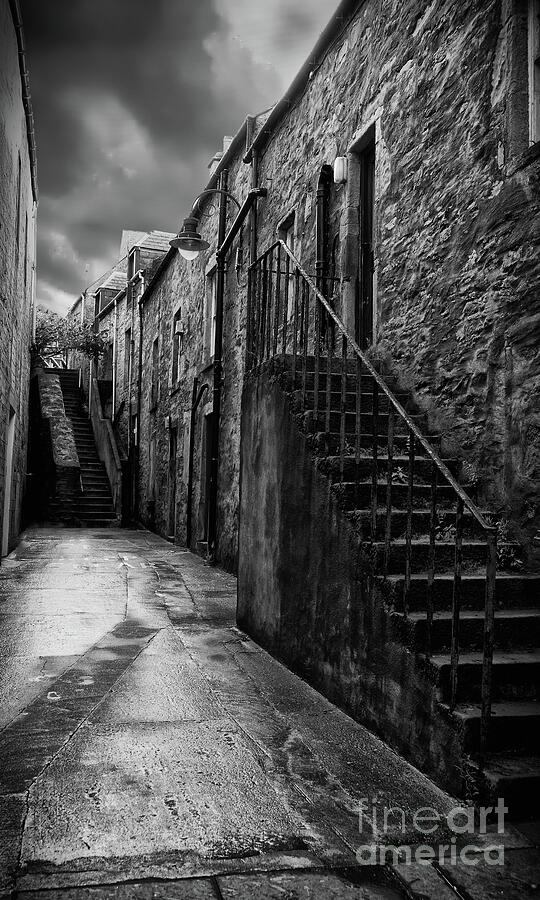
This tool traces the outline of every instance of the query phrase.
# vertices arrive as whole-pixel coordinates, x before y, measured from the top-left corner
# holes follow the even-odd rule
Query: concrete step
[[[354,455],[346,455],[343,460],[343,477],[341,461],[339,455],[321,457],[315,460],[316,467],[329,477],[332,482],[342,481],[349,482],[354,482],[358,480],[365,480],[365,476],[371,477],[373,454],[366,449],[363,456],[357,461]],[[409,456],[403,453],[396,453],[392,459],[392,477],[393,483],[406,483],[408,478]],[[430,458],[423,454],[417,453],[414,460],[414,471],[416,478],[431,485],[433,463]],[[377,470],[381,478],[386,480],[388,469],[388,457],[385,446],[385,452],[377,455]],[[445,457],[443,461],[455,478],[461,463],[454,457]],[[443,476],[438,475],[438,482],[444,484]]]
[[[326,413],[309,410],[302,413],[302,426],[308,432],[317,433],[324,430],[331,433],[340,434],[342,417],[339,412],[331,411],[328,424]],[[367,412],[361,412],[360,419],[361,434],[373,434],[374,428],[374,416]],[[354,436],[357,426],[357,417],[355,412],[346,412],[344,416],[345,434]],[[375,433],[386,438],[388,431],[388,414],[383,411],[377,417],[377,428]],[[414,414],[410,416],[422,434],[427,434],[427,429],[425,416],[420,414]],[[396,434],[405,434],[408,430],[405,421],[396,417],[394,429]]]
[[[306,430],[307,438],[315,456],[319,457],[340,455],[341,449],[341,436],[339,431],[326,432],[325,430],[314,431]],[[396,454],[406,455],[408,448],[408,435],[397,433],[394,437],[394,450]],[[359,439],[360,446],[367,453],[371,454],[373,443],[373,435],[372,430],[363,430]],[[379,433],[377,437],[378,455],[383,456],[387,454],[387,432],[379,427]],[[357,436],[353,433],[345,434],[345,455],[354,454],[356,450]],[[432,434],[426,437],[429,444],[435,451],[439,453],[440,437]]]
[[[366,478],[361,483],[334,483],[331,490],[342,508],[349,511],[356,510],[360,512],[371,505],[372,485]],[[431,496],[431,485],[421,481],[417,477],[413,483],[412,502],[413,508],[426,510],[430,510]],[[457,497],[453,487],[447,484],[437,486],[437,508],[451,508],[456,509]],[[403,482],[392,482],[391,500],[394,509],[406,509],[408,501],[408,484]],[[377,482],[377,495],[378,505],[382,506],[386,502],[387,486],[387,478],[379,478]],[[473,500],[476,491],[474,486],[464,484],[463,488]]]
[[[493,754],[486,759],[482,774],[482,780],[484,784],[484,792],[488,800],[495,805],[499,796],[503,797],[506,805],[509,809],[509,817],[513,819],[521,818],[526,819],[537,817],[537,800],[540,795],[540,760],[538,756],[529,755]]]
[[[540,699],[540,649],[532,651],[496,651],[493,656],[492,679],[492,698],[494,702],[525,700],[533,701]],[[478,652],[462,652],[459,657],[457,703],[481,702],[481,683],[483,654]],[[438,672],[438,681],[443,702],[448,702],[450,698],[450,654],[434,654],[431,658],[431,662]]]
[[[371,540],[372,535],[371,512],[370,508],[348,510],[346,514],[363,540]],[[447,538],[455,534],[455,509],[446,509],[442,506],[437,510],[436,525],[436,536],[440,538]],[[413,537],[428,539],[431,520],[431,512],[427,509],[413,509],[411,519],[412,533]],[[405,538],[408,516],[406,509],[393,508],[391,515],[391,539]],[[483,530],[471,513],[465,511],[463,519],[463,531],[464,537],[480,538],[483,534]],[[386,509],[381,506],[377,508],[376,527],[374,536],[377,541],[384,540],[386,533]],[[384,499],[384,495],[378,499]]]
[[[540,574],[530,574],[498,572],[496,584],[496,607],[506,609],[515,608],[536,609],[540,608]],[[473,573],[464,573],[461,584],[462,608],[483,610],[485,605],[485,571]],[[453,588],[453,573],[437,573],[434,579],[434,608],[441,610],[451,608]],[[412,574],[408,600],[410,610],[425,611],[428,579],[427,571]],[[376,578],[388,601],[399,609],[403,596],[404,574],[390,574],[385,580],[381,575]]]
[[[462,543],[463,573],[478,572],[480,566],[486,562],[486,541],[467,538]],[[435,545],[435,566],[437,572],[454,571],[455,547],[453,539],[447,541],[437,541]],[[429,541],[413,538],[411,544],[411,572],[420,573],[428,569],[430,554]],[[389,574],[397,574],[405,572],[406,548],[406,543],[404,539],[393,540],[390,546],[389,561]],[[373,542],[373,545],[364,545],[366,553],[371,555],[376,572],[382,572],[384,557],[384,542]],[[519,544],[508,542],[498,544],[503,559],[510,558],[512,553],[517,556],[521,551]],[[499,568],[504,569],[502,563]]]
[[[317,394],[319,411],[324,412],[328,409],[328,400],[330,400],[329,410],[340,413],[342,404],[342,387],[340,383],[337,389],[332,390],[333,385],[331,380],[330,399],[325,389],[319,388]],[[306,387],[305,395],[302,385],[298,385],[290,392],[294,405],[302,404],[306,409],[314,410],[315,405],[315,391]],[[345,409],[350,412],[356,412],[357,406],[357,397],[356,382],[345,384]],[[360,406],[361,412],[372,414],[374,408],[372,391],[363,391],[360,396]],[[400,392],[396,399],[410,413],[418,414],[418,410],[412,401],[410,395],[404,392]],[[391,402],[383,392],[378,394],[378,412],[387,413]]]
[[[540,647],[540,609],[497,609],[495,616],[495,648],[503,650],[529,650]],[[461,610],[459,637],[460,648],[470,651],[481,651],[483,646],[484,624],[484,610]],[[435,611],[432,628],[431,647],[433,652],[445,652],[450,650],[451,643],[452,619],[450,610]],[[411,629],[416,650],[423,651],[426,647],[427,625],[425,612],[413,611],[403,625]],[[397,614],[402,617],[402,613]]]
[[[540,703],[536,701],[517,702],[509,701],[500,703],[493,703],[489,729],[488,747],[491,753],[509,752],[520,753],[532,752],[537,749],[540,730]],[[473,754],[478,752],[480,745],[481,704],[469,705],[461,704],[454,711],[453,715],[457,718],[463,733],[463,745],[465,752]]]

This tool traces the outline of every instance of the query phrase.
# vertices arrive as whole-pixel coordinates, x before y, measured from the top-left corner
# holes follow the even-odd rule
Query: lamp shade
[[[177,249],[185,259],[191,260],[195,259],[200,252],[206,249],[210,246],[208,242],[203,239],[197,230],[198,220],[194,217],[189,217],[184,220],[182,229],[175,238],[170,241],[170,246]]]

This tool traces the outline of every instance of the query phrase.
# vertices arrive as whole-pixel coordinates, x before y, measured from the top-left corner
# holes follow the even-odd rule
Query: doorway
[[[2,525],[2,531],[1,556],[7,555],[9,551],[9,547],[11,516],[11,503],[13,472],[13,459],[15,428],[16,417],[14,409],[10,405],[9,410],[9,418],[6,435],[6,448],[4,474],[4,495]]]
[[[205,541],[208,539],[208,526],[209,504],[211,471],[213,415],[211,412],[204,416],[203,423],[200,481],[200,498],[198,532],[200,536],[198,540]]]
[[[176,482],[177,460],[177,452],[178,436],[177,427],[172,427],[169,432],[169,471],[168,475],[169,491],[168,533],[168,536],[174,539],[176,535]]]
[[[359,227],[360,231],[359,254],[358,294],[356,320],[356,338],[362,349],[371,346],[374,336],[375,266],[374,248],[375,206],[375,128],[371,127],[366,133],[356,153],[358,157],[360,194],[359,201]]]

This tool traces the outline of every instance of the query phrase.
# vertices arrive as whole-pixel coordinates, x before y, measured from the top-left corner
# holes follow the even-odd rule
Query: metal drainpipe
[[[192,532],[192,504],[194,458],[195,442],[195,435],[196,413],[203,396],[208,389],[208,384],[203,384],[200,388],[197,376],[193,382],[192,399],[190,417],[189,461],[188,466],[187,500],[186,505],[186,546],[189,548],[191,544]]]
[[[137,380],[137,429],[134,458],[135,462],[133,476],[135,480],[134,490],[135,498],[135,518],[139,520],[140,510],[140,446],[141,424],[141,410],[142,376],[143,344],[143,304],[138,299],[139,325],[138,371]]]
[[[219,467],[219,430],[221,406],[222,378],[222,346],[225,282],[225,258],[223,252],[216,252],[216,316],[214,350],[213,377],[213,390],[211,459],[209,493],[207,533],[208,551],[208,557],[213,561],[216,556],[217,514],[217,502]],[[220,249],[226,236],[227,212],[227,199],[225,195],[220,195],[218,235],[217,245]],[[223,170],[220,180],[220,189],[226,191],[228,187],[228,170]]]
[[[112,421],[114,422],[116,407],[116,400],[117,390],[116,386],[117,374],[117,357],[118,343],[117,338],[118,316],[118,300],[115,296],[114,306],[113,345],[113,370],[112,374],[113,378],[112,395]]]

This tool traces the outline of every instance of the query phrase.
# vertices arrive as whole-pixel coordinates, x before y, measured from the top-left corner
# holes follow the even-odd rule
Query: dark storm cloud
[[[22,0],[38,146],[38,176],[41,196],[38,223],[38,297],[63,306],[116,259],[122,228],[174,230],[208,176],[207,164],[225,134],[234,134],[247,113],[254,113],[277,100],[284,85],[263,54],[251,53],[251,42],[270,34],[278,65],[286,59],[280,43],[306,30],[305,16],[295,14],[296,0],[271,0],[262,6],[237,0]],[[260,11],[259,22],[247,34],[242,31],[256,7]],[[321,0],[309,0],[318,8]]]

